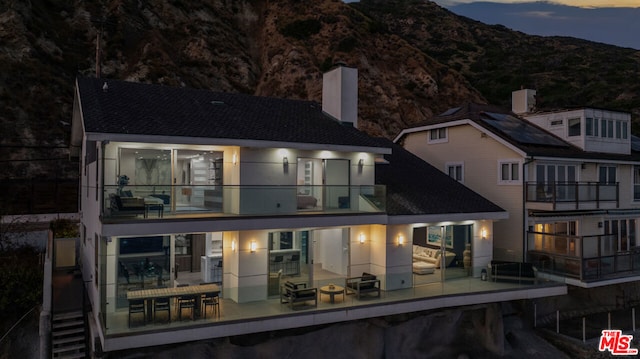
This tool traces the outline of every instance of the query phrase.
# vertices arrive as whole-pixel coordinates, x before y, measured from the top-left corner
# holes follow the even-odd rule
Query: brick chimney
[[[336,67],[323,74],[322,103],[322,111],[335,118],[346,125],[350,125],[357,128],[358,116],[358,74],[357,69],[348,67],[340,63]]]

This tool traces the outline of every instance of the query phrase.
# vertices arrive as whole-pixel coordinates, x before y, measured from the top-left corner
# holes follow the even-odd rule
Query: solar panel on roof
[[[489,117],[482,117],[483,121],[518,142],[523,144],[544,145],[562,147],[570,147],[567,143],[551,135],[545,131],[531,124],[526,121],[507,114],[491,113],[484,113]]]
[[[455,107],[447,110],[438,116],[446,116],[451,115],[459,111],[460,109],[460,107]]]

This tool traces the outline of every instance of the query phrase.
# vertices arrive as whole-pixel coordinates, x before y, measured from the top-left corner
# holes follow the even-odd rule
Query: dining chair
[[[142,314],[143,316],[143,324],[146,323],[146,319],[145,300],[143,299],[130,299],[129,302],[129,311],[128,322],[129,328],[131,327],[131,323],[132,315],[138,314]]]
[[[167,320],[169,324],[171,322],[170,299],[169,297],[159,297],[154,299],[153,313],[154,319],[153,317],[154,323],[157,319],[157,313],[159,312],[163,312],[163,311],[167,313]]]
[[[179,297],[178,298],[178,302],[179,320],[182,320],[182,313],[184,309],[189,309],[191,312],[191,320],[195,320],[196,295],[184,295]]]
[[[208,305],[212,307],[212,311],[214,315],[220,316],[220,308],[219,293],[217,292],[211,292],[207,293],[204,293],[204,298],[202,301],[203,312],[203,316],[206,320],[207,309]]]

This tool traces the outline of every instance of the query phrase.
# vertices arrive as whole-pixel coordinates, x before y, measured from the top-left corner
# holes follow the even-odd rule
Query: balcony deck
[[[525,185],[526,201],[529,209],[546,210],[566,210],[589,209],[610,209],[619,207],[619,183],[581,182],[527,182]]]
[[[128,186],[124,188],[113,186],[105,186],[103,194],[102,219],[103,223],[117,223],[163,219],[215,217],[266,216],[294,215],[351,214],[363,213],[374,214],[386,213],[386,187],[381,185],[368,186],[167,186],[163,187],[151,186]]]
[[[322,295],[316,308],[311,306],[292,310],[287,304],[281,304],[279,298],[240,304],[228,299],[222,299],[220,304],[221,316],[204,319],[173,321],[169,324],[148,324],[128,329],[128,312],[124,310],[108,315],[108,327],[105,339],[105,350],[109,351],[129,348],[191,341],[325,324],[444,308],[521,299],[528,299],[567,294],[567,285],[547,280],[542,280],[536,284],[513,282],[509,283],[501,282],[483,281],[478,278],[466,277],[416,286],[412,288],[393,291],[383,291],[380,297],[356,299],[354,295],[336,296],[335,303],[331,303],[328,295]]]
[[[607,283],[621,282],[640,279],[640,250],[637,246],[625,251],[615,250],[612,244],[617,242],[617,235],[605,235],[583,236],[560,235],[538,232],[528,232],[528,259],[540,272],[549,274],[548,278],[559,280],[566,278],[565,282],[588,287],[598,282]]]

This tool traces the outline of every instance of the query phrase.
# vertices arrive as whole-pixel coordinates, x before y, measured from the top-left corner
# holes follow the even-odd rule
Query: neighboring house
[[[640,213],[640,141],[630,134],[630,117],[629,113],[587,108],[535,113],[535,90],[522,90],[513,93],[513,112],[488,105],[467,104],[447,111],[417,126],[404,130],[394,141],[508,211],[510,219],[494,224],[494,259],[530,262],[551,278],[582,287],[591,287],[637,280],[640,276],[640,244],[637,238]]]
[[[72,147],[81,160],[81,243],[82,270],[91,307],[90,320],[96,350],[108,351],[336,322],[442,307],[567,293],[564,285],[499,288],[511,294],[505,295],[476,278],[491,260],[494,222],[508,217],[505,211],[389,141],[372,138],[357,130],[357,70],[341,66],[324,75],[323,104],[92,78],[77,78],[73,114]],[[315,296],[320,301],[308,311],[295,310],[281,303],[284,281],[304,282],[309,289],[332,284],[344,286],[348,278],[360,277],[364,272],[374,274],[378,297],[366,298],[330,294],[329,286]],[[179,317],[197,318],[201,296],[192,312],[187,305],[183,314],[176,292],[191,290],[177,285],[198,286],[201,282],[216,283],[218,299],[202,303],[217,304],[218,315],[198,320],[179,321]],[[149,297],[143,307],[130,306],[131,298],[160,293],[173,297],[168,324],[142,325],[147,320],[158,322],[155,305],[162,301]],[[420,283],[444,284],[454,280],[469,280],[486,285],[460,286],[448,293],[458,299],[444,303],[441,292],[428,294],[417,289]],[[433,266],[420,265],[420,274],[414,274],[413,247],[435,252]],[[315,303],[301,301],[305,309]],[[492,294],[473,295],[486,290]]]

